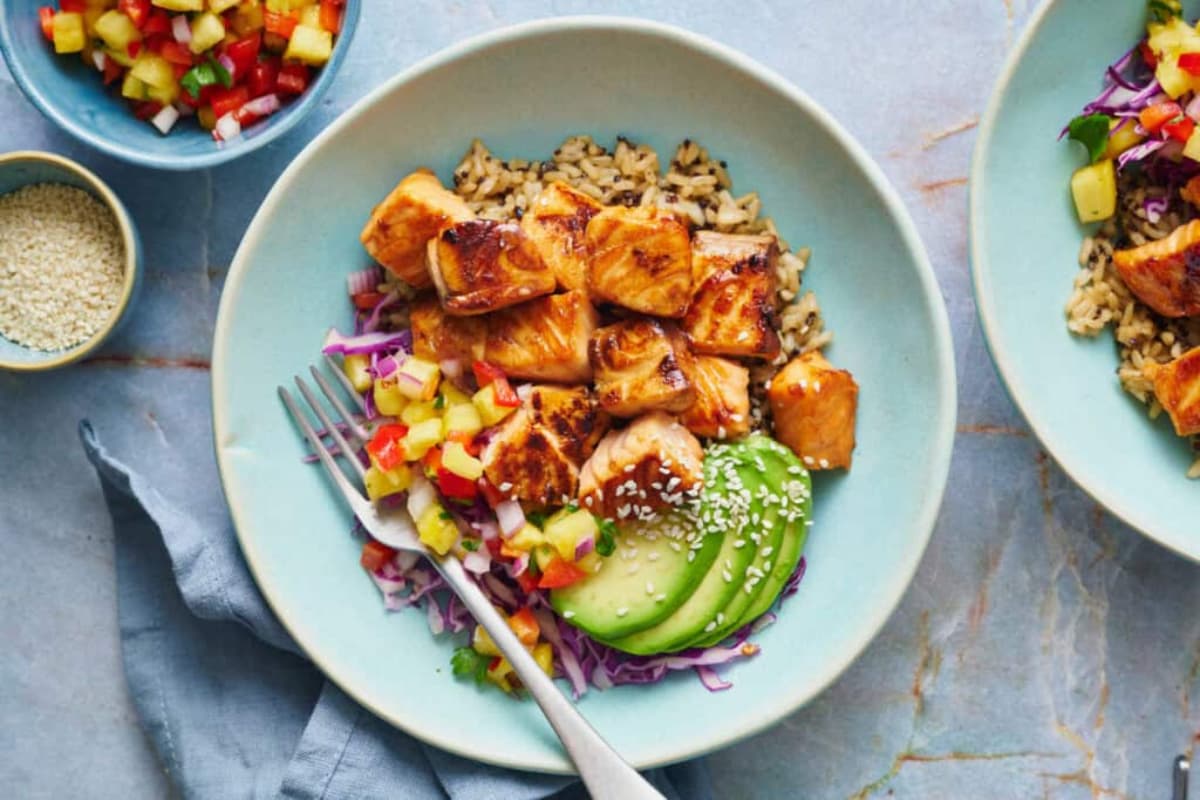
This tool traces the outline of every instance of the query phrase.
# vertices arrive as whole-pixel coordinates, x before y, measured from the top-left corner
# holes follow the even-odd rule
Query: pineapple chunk
[[[406,407],[408,400],[399,390],[394,374],[388,378],[375,381],[373,388],[373,398],[377,410],[384,416],[398,417],[402,414]]]
[[[400,367],[395,376],[399,390],[404,395],[410,399],[425,401],[431,400],[435,397],[440,379],[440,371],[437,364],[417,357],[409,357]]]
[[[95,24],[98,20],[108,9],[102,6],[88,5],[82,13],[84,28],[86,34],[88,38],[99,38],[95,28]]]
[[[211,12],[206,12],[199,15],[192,20],[192,38],[189,47],[192,52],[198,54],[204,52],[223,40],[225,36],[225,26],[220,17]]]
[[[465,404],[469,405],[472,403],[471,396],[464,392],[452,383],[448,381],[444,381],[441,386],[440,391],[446,408],[452,408],[459,405]]]
[[[1109,137],[1106,152],[1104,156],[1107,159],[1114,159],[1124,151],[1141,143],[1145,138],[1137,133],[1137,126],[1130,121],[1120,125],[1115,119],[1111,125],[1112,131]]]
[[[413,478],[412,470],[406,463],[387,471],[382,470],[374,463],[365,471],[364,482],[368,497],[372,501],[407,490],[411,485]]]
[[[266,0],[266,9],[274,13],[283,14],[288,14],[294,11],[301,11],[305,8],[313,4],[313,0]]]
[[[509,547],[519,551],[530,551],[537,547],[546,543],[545,535],[541,530],[532,524],[526,523],[523,527],[506,542]]]
[[[306,24],[298,24],[294,29],[283,58],[299,61],[314,66],[321,66],[328,61],[332,53],[333,42],[331,33],[318,27],[311,27]]]
[[[1184,94],[1196,88],[1197,84],[1196,78],[1180,68],[1178,64],[1177,54],[1173,53],[1167,57],[1161,59],[1155,70],[1155,76],[1164,91],[1173,99],[1177,99]]]
[[[176,82],[171,64],[162,57],[150,52],[144,52],[138,55],[130,72],[134,77],[151,87],[165,89],[174,86]]]
[[[483,475],[483,466],[481,461],[468,453],[460,441],[450,441],[445,443],[442,450],[442,466],[451,473],[472,481],[477,480]]]
[[[475,651],[483,655],[496,657],[501,655],[499,650],[490,636],[482,626],[477,624],[472,635],[472,646]]]
[[[96,34],[111,49],[122,53],[126,52],[130,43],[141,40],[140,33],[129,17],[120,11],[112,10],[100,16],[96,21],[94,26]]]
[[[320,11],[319,6],[313,5],[305,8],[301,11],[298,23],[300,25],[317,29],[321,29],[320,22]]]
[[[483,430],[483,424],[480,414],[473,404],[468,403],[452,406],[444,413],[444,426],[447,437],[452,432],[465,434],[473,436]]]
[[[419,460],[434,446],[442,442],[442,423],[440,419],[435,418],[418,423],[410,428],[403,441],[404,449],[410,460]]]
[[[425,402],[410,402],[403,410],[400,415],[401,421],[405,424],[411,426],[436,418],[440,415],[432,402]]]
[[[221,14],[239,4],[239,0],[208,0],[208,9],[215,14]]]
[[[134,60],[128,56],[127,51],[119,51],[109,48],[104,48],[104,53],[106,58],[111,60],[124,67],[132,67]]]
[[[155,101],[163,105],[168,105],[174,102],[178,97],[180,90],[179,85],[173,82],[172,84],[166,87],[158,87],[147,85],[146,90],[146,95],[149,100]]]
[[[439,555],[445,555],[452,548],[459,538],[459,531],[453,520],[440,503],[432,503],[416,523],[420,541]]]
[[[264,25],[264,18],[262,4],[257,0],[249,0],[238,4],[230,20],[231,27],[238,36],[244,37],[263,29]]]
[[[576,548],[580,541],[589,536],[595,536],[598,530],[594,517],[589,511],[579,510],[548,521],[544,531],[547,540],[565,560],[573,562],[575,557]]]
[[[83,16],[79,13],[67,12],[57,12],[53,18],[53,45],[56,53],[68,53],[81,52],[84,48],[86,41]]]
[[[553,677],[554,670],[553,661],[553,650],[551,645],[547,642],[541,642],[533,647],[532,652],[535,661],[538,665],[548,676]]]
[[[509,676],[513,674],[513,669],[509,661],[503,657],[493,661],[486,671],[486,678],[505,692],[512,692],[512,687],[508,680]]]
[[[1071,189],[1077,213],[1081,222],[1087,223],[1100,221],[1112,217],[1116,210],[1117,194],[1114,164],[1112,160],[1104,160],[1092,165],[1081,168],[1071,177]]]
[[[480,416],[483,425],[489,427],[495,425],[508,417],[516,408],[497,405],[494,387],[491,383],[481,389],[473,396],[472,401]]]
[[[350,381],[356,392],[364,393],[371,389],[373,380],[368,370],[370,362],[369,356],[362,354],[352,354],[344,357],[342,367],[343,372]]]
[[[1188,140],[1183,151],[1184,156],[1195,161],[1200,161],[1200,131],[1194,131]]]
[[[147,98],[146,91],[147,87],[130,72],[124,76],[121,88],[121,95],[128,99],[141,101]]]
[[[203,11],[204,7],[204,0],[152,0],[152,5],[169,11],[180,12],[196,12]]]

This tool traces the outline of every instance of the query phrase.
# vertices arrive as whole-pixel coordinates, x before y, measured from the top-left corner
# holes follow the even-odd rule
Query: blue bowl
[[[104,325],[88,339],[68,349],[56,351],[35,350],[13,342],[0,335],[0,369],[19,371],[44,371],[76,362],[99,348],[119,327],[133,303],[141,283],[141,265],[142,257],[140,241],[132,219],[121,202],[108,186],[90,171],[71,160],[54,154],[36,151],[19,151],[0,155],[0,196],[28,185],[43,183],[55,183],[69,185],[86,191],[106,205],[113,213],[121,236],[125,256],[123,289],[118,305]]]
[[[358,22],[361,0],[347,0],[342,31],[335,41],[333,55],[304,94],[264,120],[246,129],[237,141],[216,143],[210,133],[189,120],[181,120],[167,136],[162,135],[151,125],[132,116],[127,102],[112,88],[103,86],[95,69],[83,63],[78,54],[57,54],[41,33],[37,11],[47,0],[6,0],[0,6],[0,46],[12,75],[24,93],[46,117],[83,142],[113,156],[146,167],[174,170],[190,170],[210,167],[247,154],[287,132],[317,105],[343,60]]]
[[[1081,241],[1088,230],[1077,221],[1068,186],[1072,172],[1084,163],[1080,145],[1058,140],[1059,131],[1100,89],[1103,70],[1145,35],[1145,6],[1123,0],[1052,0],[1035,15],[1007,63],[982,123],[972,166],[970,212],[972,272],[978,308],[991,353],[1011,395],[1044,446],[1080,486],[1125,522],[1179,553],[1200,561],[1200,527],[1196,522],[1196,484],[1185,477],[1193,456],[1185,442],[1174,435],[1165,414],[1156,422],[1148,420],[1144,408],[1122,390],[1115,374],[1118,362],[1115,342],[1107,330],[1094,340],[1068,333],[1064,311],[1077,270]]]

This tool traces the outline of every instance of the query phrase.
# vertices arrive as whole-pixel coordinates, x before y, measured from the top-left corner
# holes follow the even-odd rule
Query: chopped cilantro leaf
[[[472,552],[478,551],[480,546],[480,541],[475,539],[462,539],[462,545],[465,550]]]
[[[1068,128],[1070,139],[1081,143],[1087,151],[1089,156],[1089,163],[1095,163],[1103,157],[1107,144],[1111,120],[1107,115],[1102,114],[1080,115],[1070,121]]]
[[[445,399],[444,395],[439,394],[434,401],[433,408],[439,410],[445,407]]]
[[[439,513],[439,518],[443,520],[450,520],[453,518],[450,512],[444,510]]]
[[[616,525],[612,520],[597,518],[599,533],[595,543],[595,549],[598,554],[605,557],[612,555],[615,550],[615,545]]]
[[[461,678],[471,678],[480,684],[485,680],[487,667],[490,660],[487,656],[482,655],[469,646],[465,646],[456,649],[453,654],[451,660],[452,671],[455,676]]]
[[[539,528],[543,527],[548,516],[545,512],[539,511],[535,511],[525,514],[527,522]]]

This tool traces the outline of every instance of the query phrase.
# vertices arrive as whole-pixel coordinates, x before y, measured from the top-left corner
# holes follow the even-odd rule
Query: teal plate
[[[467,41],[407,70],[364,99],[311,143],[280,178],[249,227],[226,283],[217,325],[213,375],[215,438],[223,483],[246,558],[272,607],[297,641],[330,678],[377,715],[432,744],[482,761],[538,771],[565,772],[571,768],[535,706],[454,680],[447,666],[455,641],[430,637],[423,613],[385,614],[376,589],[357,566],[358,547],[348,534],[351,521],[317,469],[299,463],[304,451],[274,392],[317,358],[326,327],[350,325],[344,275],[367,262],[357,236],[372,207],[410,170],[428,164],[445,180],[475,135],[506,157],[546,156],[566,135],[587,131],[607,142],[620,133],[655,146],[665,159],[683,137],[696,137],[727,162],[741,192],[756,189],[787,239],[814,249],[806,286],[817,291],[836,336],[830,358],[854,372],[863,389],[854,471],[817,480],[816,526],[807,549],[809,573],[775,625],[760,633],[761,654],[727,671],[734,689],[710,695],[690,673],[656,685],[590,692],[580,703],[584,713],[627,759],[642,767],[677,761],[726,745],[776,722],[816,695],[852,662],[885,622],[909,583],[930,534],[946,480],[955,420],[954,367],[944,306],[918,236],[894,191],[858,145],[804,94],[743,56],[684,31],[647,22],[577,17],[529,23]]]
[[[981,125],[972,168],[970,193],[971,261],[977,304],[990,351],[1014,401],[1049,452],[1079,485],[1120,518],[1162,544],[1193,559],[1200,559],[1200,527],[1196,523],[1197,485],[1185,477],[1192,460],[1189,446],[1173,434],[1166,416],[1151,423],[1143,407],[1121,390],[1115,373],[1118,360],[1115,343],[1108,331],[1096,339],[1078,338],[1066,330],[1064,306],[1072,290],[1084,228],[1075,216],[1068,186],[1070,176],[1085,160],[1079,145],[1056,141],[1062,126],[1100,91],[1102,71],[1144,35],[1145,4],[1123,0],[1054,0],[1037,12],[1009,59]]]

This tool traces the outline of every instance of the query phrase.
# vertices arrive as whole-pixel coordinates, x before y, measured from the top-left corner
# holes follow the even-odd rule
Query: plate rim
[[[914,576],[935,528],[948,478],[957,422],[957,373],[948,313],[934,271],[917,228],[900,196],[873,158],[822,106],[781,75],[729,46],[681,27],[646,19],[607,15],[575,15],[532,20],[499,28],[455,42],[400,71],[351,105],[306,145],[281,174],[254,215],[233,258],[220,301],[215,328],[211,377],[213,438],[221,485],[233,520],[237,540],[258,587],[282,625],[317,668],[358,703],[388,723],[426,743],[479,762],[534,772],[570,775],[576,773],[562,754],[551,758],[511,759],[468,751],[454,741],[432,735],[376,705],[360,691],[339,681],[296,635],[287,613],[276,601],[272,585],[261,580],[253,537],[243,533],[246,517],[236,504],[221,441],[229,434],[229,411],[219,401],[225,390],[224,370],[232,311],[246,268],[246,254],[261,236],[266,222],[295,176],[327,140],[335,136],[380,99],[403,84],[464,57],[496,46],[567,32],[595,30],[655,36],[697,52],[770,88],[804,111],[842,147],[865,176],[891,216],[912,259],[925,304],[929,308],[935,372],[940,380],[934,417],[941,421],[931,438],[930,481],[909,524],[917,534],[903,561],[895,566],[883,601],[837,658],[831,660],[806,690],[783,693],[772,712],[709,732],[693,745],[646,759],[627,752],[626,759],[640,770],[688,760],[730,745],[773,726],[824,692],[867,648],[898,607]]]
[[[1002,101],[1008,94],[1013,77],[1051,12],[1060,4],[1058,0],[1048,0],[1035,10],[1006,59],[994,85],[982,118],[970,165],[968,210],[970,273],[976,312],[984,334],[985,346],[1009,397],[1046,451],[1076,485],[1112,514],[1150,540],[1192,561],[1200,561],[1200,541],[1189,548],[1186,535],[1174,526],[1164,531],[1152,529],[1148,516],[1118,495],[1083,479],[1076,459],[1060,455],[1060,438],[1038,414],[1022,383],[1014,373],[1013,358],[1000,336],[991,278],[992,270],[988,258],[986,244],[988,233],[983,208],[983,196],[987,173],[986,164]]]

